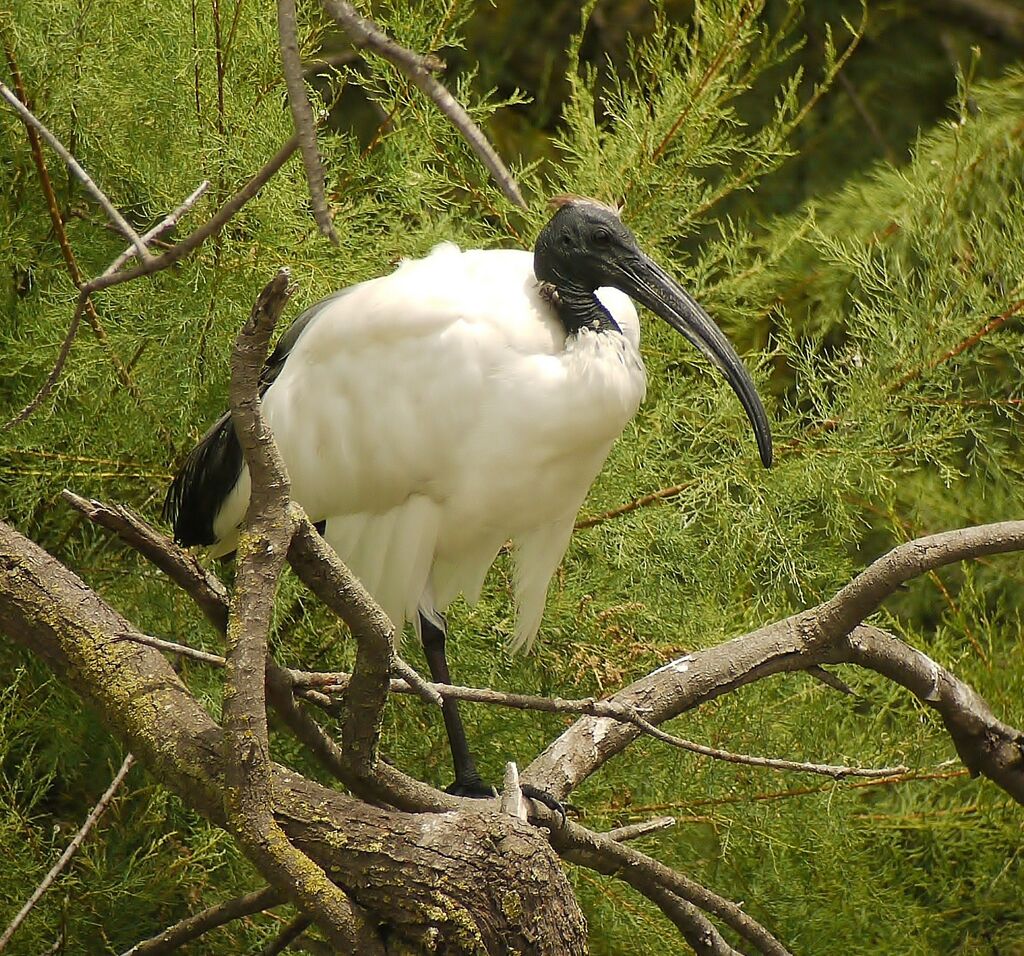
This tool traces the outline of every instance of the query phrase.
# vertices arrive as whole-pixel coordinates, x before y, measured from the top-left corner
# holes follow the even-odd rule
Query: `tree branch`
[[[790,956],[785,947],[760,924],[739,907],[693,880],[614,838],[611,834],[600,834],[567,820],[565,825],[553,831],[552,842],[564,858],[607,875],[616,875],[659,905],[677,925],[698,953],[734,953],[715,931],[712,937],[707,936],[709,922],[695,919],[697,909],[712,914],[767,956]],[[673,903],[672,897],[681,902],[682,906]]]
[[[56,880],[107,808],[135,762],[134,756],[129,752],[108,787],[92,809],[84,822],[57,861],[49,871],[0,937],[0,952],[3,952],[10,940],[39,900]]]
[[[285,900],[284,894],[271,886],[213,906],[180,921],[154,937],[136,944],[121,956],[157,956],[177,950],[186,943],[198,938],[213,929],[238,919],[255,914],[282,904]]]
[[[229,828],[266,878],[313,916],[332,944],[342,951],[384,955],[383,943],[362,912],[324,870],[290,842],[275,819],[266,707],[267,643],[279,575],[283,569],[294,526],[289,506],[289,482],[270,431],[259,411],[259,381],[271,333],[291,293],[288,270],[281,270],[262,292],[237,339],[233,354],[230,393],[232,418],[251,478],[252,489],[244,527],[239,540],[234,594],[229,611],[227,631],[226,684],[223,705],[225,786],[224,805]]]
[[[148,262],[152,257],[141,238],[135,230],[125,219],[85,170],[57,138],[5,84],[0,81],[0,96],[13,108],[25,125],[35,128],[65,163],[73,174],[100,205],[116,228],[133,244],[141,262]]]
[[[827,602],[714,647],[692,653],[667,664],[612,696],[611,701],[642,711],[650,724],[659,724],[701,704],[773,674],[803,670],[819,664],[857,663],[885,674],[877,658],[861,655],[845,636],[901,584],[918,574],[966,558],[1024,549],[1024,522],[1004,522],[939,534],[903,544],[873,564]],[[562,799],[641,732],[639,728],[602,717],[585,717],[567,730],[523,771],[523,781]],[[950,705],[959,709],[960,738],[954,737],[959,752],[969,767],[984,774],[1020,801],[1024,794],[1014,758],[1019,732],[996,721],[979,695],[949,674],[957,691],[949,690]],[[902,644],[901,673],[908,676],[919,652]],[[994,736],[995,746],[986,749],[983,732]],[[906,683],[907,688],[918,694],[919,684]]]
[[[428,96],[455,127],[486,167],[496,183],[508,199],[522,209],[528,208],[511,173],[480,129],[473,121],[465,109],[431,73],[443,66],[436,59],[419,56],[388,37],[370,20],[359,15],[347,0],[323,0],[323,6],[347,34],[356,47],[370,49],[397,67],[424,93]]]
[[[339,244],[325,196],[325,174],[316,139],[316,125],[303,78],[303,67],[297,39],[295,0],[277,0],[277,12],[279,39],[283,69],[294,126],[300,145],[314,216],[321,233],[335,246]]]

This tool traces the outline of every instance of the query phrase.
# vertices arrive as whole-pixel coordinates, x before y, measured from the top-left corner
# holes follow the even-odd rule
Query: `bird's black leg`
[[[491,797],[496,795],[495,790],[484,782],[477,771],[475,761],[469,749],[464,727],[458,709],[458,702],[451,698],[445,698],[442,706],[443,714],[455,770],[455,782],[448,788],[448,792],[456,795],[476,797]],[[420,618],[421,636],[426,658],[433,680],[438,683],[452,684],[446,656],[446,631],[444,627],[440,628],[421,614]]]

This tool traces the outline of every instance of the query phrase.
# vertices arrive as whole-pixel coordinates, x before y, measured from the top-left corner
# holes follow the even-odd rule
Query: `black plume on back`
[[[214,522],[225,500],[239,479],[243,465],[243,455],[230,413],[225,412],[190,452],[170,485],[162,509],[162,518],[172,525],[175,540],[185,546],[214,544],[217,540],[214,530]],[[351,287],[339,291],[315,304],[298,316],[281,337],[259,376],[261,397],[279,375],[288,356],[303,332],[329,306],[356,287]]]

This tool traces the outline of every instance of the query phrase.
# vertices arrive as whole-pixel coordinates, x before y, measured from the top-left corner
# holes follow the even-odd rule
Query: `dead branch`
[[[553,831],[552,843],[566,859],[608,875],[616,875],[656,903],[675,923],[678,916],[685,921],[686,928],[677,924],[697,953],[734,953],[721,938],[707,938],[704,924],[693,919],[693,911],[712,914],[767,956],[790,956],[788,950],[768,931],[739,907],[698,883],[607,834],[600,834],[567,820],[566,824]],[[686,905],[673,904],[672,898]],[[666,906],[668,902],[675,915]]]
[[[333,245],[338,246],[339,242],[325,196],[325,173],[316,138],[316,124],[306,90],[297,36],[295,0],[277,0],[278,31],[283,70],[293,122],[300,146],[315,220],[321,232]]]
[[[397,67],[424,93],[428,96],[455,127],[486,167],[496,183],[508,199],[522,209],[528,208],[511,173],[480,129],[473,121],[465,109],[432,74],[444,66],[434,58],[420,56],[387,37],[370,19],[360,16],[347,0],[323,0],[324,8],[346,33],[354,46],[371,50]]]
[[[328,772],[355,788],[362,786],[371,793],[371,798],[408,811],[440,811],[458,808],[463,801],[418,781],[383,763],[378,762],[375,781],[361,780],[352,774],[337,745],[315,721],[298,706],[294,698],[292,674],[270,659],[267,666],[267,690],[270,702],[294,735],[310,749]],[[228,596],[222,582],[203,568],[196,559],[125,507],[83,499],[67,490],[62,494],[66,501],[93,521],[114,533],[155,565],[188,594],[220,633],[227,632]],[[115,639],[159,646],[155,641],[132,630],[117,635]],[[224,659],[212,654],[216,661],[205,661],[220,666]],[[410,670],[397,656],[394,660]]]
[[[241,897],[217,904],[184,919],[173,925],[158,935],[134,945],[121,956],[158,956],[175,951],[185,944],[226,923],[267,910],[283,903],[285,898],[281,892],[270,886]]]
[[[195,556],[180,548],[125,506],[105,504],[95,499],[84,499],[65,488],[61,497],[73,508],[95,523],[109,530],[152,563],[187,593],[217,630],[222,633],[226,632],[228,617],[228,594],[223,582],[204,569]]]
[[[957,727],[954,743],[966,766],[989,777],[1019,801],[1024,802],[1024,768],[1014,760],[1021,733],[995,719],[979,695],[948,672],[939,669],[938,690],[932,690],[935,662],[901,642],[889,644],[885,655],[864,650],[871,644],[860,639],[866,629],[856,626],[904,582],[921,573],[962,559],[1024,549],[1024,522],[1004,522],[943,533],[902,544],[871,565],[831,599],[817,606],[719,645],[673,661],[614,695],[610,700],[643,711],[646,719],[655,726],[707,701],[774,674],[797,671],[820,664],[857,663],[898,681],[935,709],[941,703],[946,728]],[[562,798],[639,734],[641,729],[603,717],[585,717],[562,734],[523,773],[523,781]],[[939,693],[939,700],[928,699],[931,693]]]
[[[230,393],[232,417],[252,480],[252,493],[239,543],[234,597],[230,605],[227,631],[226,686],[223,705],[225,788],[224,806],[229,829],[271,884],[287,893],[304,910],[312,914],[330,942],[340,950],[383,956],[385,946],[361,909],[325,872],[288,839],[275,817],[265,695],[268,637],[279,575],[283,569],[294,526],[289,507],[289,482],[269,429],[259,411],[259,376],[266,358],[270,336],[291,294],[288,270],[281,270],[262,292],[237,339],[233,354]]]
[[[53,884],[106,810],[135,762],[134,756],[129,752],[111,783],[92,809],[84,822],[57,861],[49,871],[0,937],[0,952],[4,951],[13,936],[39,900]]]
[[[675,826],[677,821],[674,817],[659,817],[653,819],[615,828],[604,835],[608,838],[616,842],[625,842],[640,838]]]
[[[211,184],[209,180],[203,180],[195,190],[174,210],[140,237],[146,246],[175,227],[182,217],[190,211],[209,188]],[[134,248],[130,247],[125,250],[109,265],[102,275],[113,274],[136,255]]]
[[[110,220],[116,227],[134,246],[140,261],[144,262],[149,261],[152,257],[141,238],[135,230],[125,219],[85,170],[59,140],[5,84],[0,81],[0,95],[19,116],[24,124],[34,128],[47,142],[65,163],[70,171],[83,185],[104,210]]]

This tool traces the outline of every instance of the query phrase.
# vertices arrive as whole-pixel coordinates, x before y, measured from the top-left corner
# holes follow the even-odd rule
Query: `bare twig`
[[[198,938],[213,929],[238,919],[255,914],[282,904],[286,899],[281,891],[268,887],[210,907],[175,924],[158,935],[134,945],[121,956],[161,956],[181,948],[185,943]]]
[[[277,18],[282,64],[294,126],[299,140],[315,220],[322,234],[335,246],[339,245],[338,237],[334,229],[325,194],[325,173],[316,138],[316,124],[303,79],[303,68],[297,38],[295,0],[277,0]]]
[[[262,951],[261,956],[276,956],[281,953],[300,937],[311,924],[312,920],[307,914],[299,914],[288,923],[271,942],[266,945]]]
[[[722,949],[698,948],[690,937],[701,925],[693,920],[693,913],[684,907],[676,907],[672,913],[664,905],[671,900],[654,891],[659,888],[680,900],[716,917],[767,956],[790,956],[785,947],[760,924],[734,903],[720,896],[702,885],[633,848],[613,839],[610,834],[599,834],[568,820],[565,826],[553,832],[553,844],[566,859],[608,875],[616,875],[655,902],[674,920],[698,952],[734,952],[731,948]],[[688,932],[676,917],[681,917],[691,924]]]
[[[5,949],[13,936],[39,900],[54,883],[107,808],[135,762],[135,757],[129,752],[108,787],[97,802],[82,825],[57,861],[43,879],[0,937],[0,953]]]
[[[84,284],[83,290],[92,293],[169,268],[193,252],[209,238],[219,233],[238,211],[260,192],[263,186],[279,171],[298,148],[298,139],[294,135],[243,186],[222,205],[212,217],[175,245],[158,257],[154,257],[131,268],[108,275],[101,275]]]
[[[522,209],[528,208],[513,176],[478,126],[473,121],[465,109],[431,73],[443,67],[436,59],[421,56],[412,52],[385,35],[372,21],[359,15],[347,0],[323,0],[324,7],[346,33],[356,47],[370,49],[397,67],[424,93],[429,97],[460,133],[483,163],[507,198]]]
[[[64,220],[50,176],[40,136],[34,127],[28,125],[27,130],[31,152],[54,232],[70,276],[76,288],[81,286],[83,278],[67,234]],[[85,316],[96,338],[105,349],[121,384],[141,408],[146,406],[145,396],[132,377],[130,367],[126,366],[114,349],[91,299],[85,303]],[[4,39],[4,49],[14,82],[15,91],[23,104],[29,106],[29,97],[12,46]],[[49,393],[60,374],[66,355],[58,358],[57,369],[39,391],[24,417],[32,413]],[[157,427],[167,448],[173,448],[173,439],[163,424],[158,422]]]
[[[182,644],[139,633],[125,632],[114,637],[118,641],[129,641],[158,649],[159,650],[190,658],[209,665],[222,668],[226,666],[226,657],[208,652]]]
[[[191,210],[210,187],[210,180],[203,180],[197,188],[175,209],[156,225],[141,236],[143,243],[147,245],[176,226],[180,219]],[[135,255],[135,250],[129,247],[116,258],[104,272],[104,276],[113,274]]]
[[[26,125],[36,129],[101,206],[111,221],[126,238],[132,242],[141,261],[149,261],[152,257],[141,238],[89,175],[57,138],[7,86],[0,81],[0,95],[15,111]]]
[[[83,292],[78,297],[71,321],[53,366],[46,379],[29,402],[4,425],[0,432],[9,430],[27,419],[46,399],[52,391],[60,377],[73,345],[88,298]]]
[[[619,827],[609,831],[604,834],[607,838],[616,842],[625,842],[643,837],[675,826],[677,820],[673,817],[659,817],[653,819]]]
[[[432,703],[445,698],[510,707],[516,709],[552,713],[581,714],[633,725],[652,738],[699,755],[732,763],[783,771],[802,772],[828,776],[838,780],[848,777],[883,778],[907,772],[909,768],[902,766],[875,768],[814,763],[736,753],[694,742],[665,732],[647,720],[633,707],[610,700],[587,698],[577,700],[504,692],[490,689],[427,682],[417,676],[418,686],[412,686],[404,680],[391,680],[389,690],[394,693],[414,694]],[[320,687],[325,694],[349,693],[351,675],[334,672],[309,672],[283,668],[291,687],[297,688]],[[225,666],[225,658],[183,645],[144,635],[126,633],[122,638],[195,659],[214,666]]]
[[[106,504],[94,499],[85,499],[66,489],[61,494],[65,501],[95,523],[115,533],[122,540],[141,554],[162,571],[191,597],[215,627],[222,633],[226,630],[228,615],[228,603],[227,590],[221,581],[202,567],[195,557],[180,548],[124,506]]]

